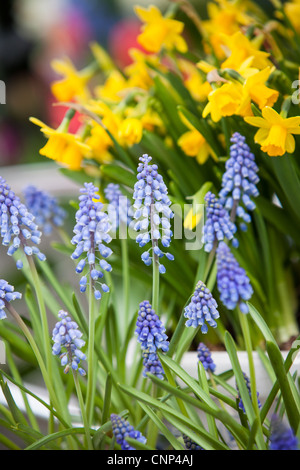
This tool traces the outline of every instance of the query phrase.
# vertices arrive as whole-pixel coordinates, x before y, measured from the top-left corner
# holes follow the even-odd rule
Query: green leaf
[[[236,346],[230,334],[226,330],[225,337],[225,346],[227,351],[230,358],[236,381],[238,388],[246,413],[251,425],[255,419],[255,413],[252,404],[250,396],[240,364],[238,359]]]
[[[135,448],[137,450],[153,450],[152,448],[143,443],[142,443],[139,441],[129,437],[126,437],[125,439],[131,447]]]
[[[289,374],[286,372],[282,355],[278,347],[271,342],[267,341],[266,345],[268,354],[279,383],[282,396],[285,406],[287,414],[290,424],[296,433],[298,428],[300,419],[300,409],[295,399],[290,383],[289,378]]]
[[[143,402],[150,406],[154,407],[158,409],[166,416],[168,416],[168,420],[176,418],[181,425],[183,425],[185,430],[189,429],[197,433],[203,439],[201,442],[202,446],[211,448],[222,449],[226,448],[225,446],[214,438],[208,435],[206,431],[202,431],[199,426],[195,424],[189,419],[177,410],[173,408],[143,392],[137,390],[131,387],[128,387],[123,385],[119,385],[122,390],[130,395],[134,397],[139,401]]]
[[[27,421],[22,413],[16,404],[12,395],[9,387],[7,383],[3,380],[3,376],[0,370],[0,385],[2,389],[2,391],[5,397],[8,407],[11,412],[16,424],[23,424],[27,426]]]
[[[150,407],[145,404],[141,402],[139,402],[139,404],[144,411],[154,423],[160,431],[173,447],[176,450],[181,450],[184,448],[183,447],[173,434],[161,420],[153,411]]]
[[[272,158],[271,163],[279,183],[283,190],[291,211],[296,218],[299,225],[300,218],[300,214],[299,210],[300,204],[300,181],[296,170],[295,165],[292,159],[295,158],[291,155],[286,155],[280,158]]]
[[[122,166],[115,164],[104,164],[106,165],[101,165],[101,171],[102,175],[106,177],[109,180],[113,182],[125,185],[129,187],[133,187],[136,181],[136,176],[133,172]]]
[[[74,435],[81,435],[85,434],[85,429],[81,427],[75,427],[71,428],[68,428],[48,435],[38,440],[27,447],[23,450],[35,450],[39,449],[52,442],[53,441],[66,437]]]
[[[206,121],[206,120],[201,117],[196,116],[195,114],[189,111],[186,107],[180,105],[177,107],[177,111],[182,114],[187,121],[202,134],[205,139],[217,156],[219,156],[224,153],[221,148],[216,139],[215,133],[213,131],[209,126]]]

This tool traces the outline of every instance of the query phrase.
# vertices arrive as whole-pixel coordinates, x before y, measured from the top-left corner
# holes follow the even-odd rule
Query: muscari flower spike
[[[21,247],[27,256],[36,255],[42,262],[46,259],[45,255],[41,253],[39,249],[36,245],[40,244],[42,234],[34,220],[36,220],[34,216],[20,200],[20,199],[10,188],[10,187],[2,177],[0,177],[0,235],[2,238],[2,244],[9,247],[7,253],[10,256],[14,255],[19,249]],[[18,269],[22,269],[23,265],[22,260],[17,260],[16,265]],[[30,241],[33,245],[29,244]]]
[[[236,226],[230,219],[229,213],[223,206],[216,196],[210,191],[205,195],[206,211],[206,220],[204,226],[203,226],[202,243],[204,243],[204,250],[209,253],[214,248],[216,243],[220,242],[226,238],[232,241],[233,246],[238,247],[238,242],[234,235],[236,231]]]
[[[39,227],[41,227],[45,235],[49,235],[53,232],[53,227],[58,227],[62,226],[66,217],[66,211],[60,207],[56,198],[32,185],[30,185],[25,188],[23,192],[26,205],[31,212],[34,216],[35,220]]]
[[[205,334],[208,330],[207,324],[213,328],[217,327],[216,319],[219,318],[219,313],[217,309],[218,306],[210,291],[209,290],[202,281],[198,281],[197,285],[190,302],[184,309],[184,316],[188,319],[185,324],[187,327],[191,327],[196,328],[201,326],[201,332]]]
[[[200,342],[197,349],[197,353],[198,359],[203,365],[205,370],[209,371],[214,372],[216,368],[216,364],[214,362],[212,358],[211,352],[210,350],[204,343]]]
[[[60,356],[61,361],[61,365],[65,367],[64,373],[68,373],[70,369],[77,370],[83,377],[86,373],[85,370],[79,367],[80,362],[86,359],[85,355],[80,349],[85,345],[85,341],[82,338],[82,334],[78,328],[77,323],[71,319],[67,312],[62,310],[57,314],[61,321],[58,321],[53,329],[52,338],[54,342],[52,350],[54,356],[55,355]]]
[[[164,372],[161,364],[157,355],[157,351],[160,350],[164,352],[167,352],[169,348],[169,343],[168,338],[165,332],[166,330],[158,316],[152,308],[151,304],[146,300],[140,303],[135,333],[138,337],[137,341],[141,344],[143,359],[144,371],[143,375],[146,377],[147,372],[150,372],[161,379]]]
[[[144,247],[151,242],[152,246],[142,254],[142,260],[147,266],[151,265],[153,261],[157,263],[161,274],[166,272],[165,266],[158,261],[165,255],[169,260],[174,260],[174,256],[171,253],[162,251],[158,245],[159,239],[163,248],[169,247],[173,233],[172,234],[170,219],[174,218],[174,214],[170,208],[171,202],[168,196],[167,188],[162,177],[158,172],[158,168],[156,164],[150,164],[152,157],[145,154],[139,158],[140,162],[137,169],[137,177],[138,181],[135,183],[133,196],[134,202],[133,206],[135,210],[134,217],[137,221],[134,228],[140,233],[136,236],[136,240],[140,247]]]
[[[245,302],[251,298],[253,291],[250,281],[245,271],[238,263],[225,242],[220,242],[217,251],[217,286],[220,293],[220,298],[222,302],[229,310],[233,310],[238,305],[242,313],[248,313],[249,309]]]
[[[183,438],[185,446],[186,449],[189,450],[193,451],[196,450],[203,450],[203,448],[199,445],[193,441],[192,440],[189,436],[183,434]]]
[[[102,211],[103,205],[99,200],[98,189],[91,183],[85,183],[84,188],[80,188],[81,195],[79,198],[79,208],[76,214],[76,224],[73,230],[75,234],[70,243],[77,246],[71,256],[72,259],[80,259],[76,268],[76,273],[83,273],[87,264],[88,268],[88,273],[82,276],[79,283],[81,292],[85,292],[88,284],[88,275],[94,290],[94,295],[96,299],[100,299],[102,294],[100,290],[96,289],[95,283],[99,284],[103,292],[109,292],[108,286],[100,281],[104,275],[102,271],[110,272],[113,267],[105,260],[112,254],[112,250],[105,245],[112,239],[108,232],[111,228],[107,214]],[[96,257],[99,251],[101,258]]]
[[[270,431],[271,429],[270,437],[270,441],[269,450],[299,450],[298,439],[294,434],[293,430],[288,426],[274,413],[271,418],[271,424]]]
[[[245,382],[249,393],[250,399],[251,397],[251,389],[250,380],[246,373],[242,372],[244,377]],[[238,397],[239,399],[238,407],[245,413],[246,411],[239,391],[238,389]],[[261,404],[258,398],[258,407],[261,408]],[[257,398],[259,397],[259,393],[257,391]],[[239,388],[236,386],[237,389]]]
[[[154,353],[150,353],[148,348],[147,350],[142,350],[143,364],[144,368],[143,375],[146,379],[148,373],[149,373],[156,376],[157,377],[162,380],[163,379],[164,371],[161,363],[156,352]]]
[[[225,165],[226,170],[222,179],[222,188],[219,194],[221,204],[229,211],[234,211],[234,215],[243,220],[239,227],[243,230],[247,229],[246,223],[251,222],[251,217],[248,212],[254,210],[256,206],[252,199],[258,196],[259,192],[256,186],[259,181],[258,173],[258,168],[255,162],[255,158],[249,147],[245,142],[245,137],[237,132],[231,137],[232,144],[230,147],[230,156]]]
[[[137,450],[126,442],[126,437],[129,437],[138,441],[144,444],[147,442],[147,439],[142,435],[140,431],[134,429],[132,425],[128,421],[116,414],[111,414],[110,419],[111,417],[112,429],[113,433],[117,443],[121,446],[121,450]]]
[[[108,214],[111,225],[113,230],[117,229],[121,225],[125,226],[129,225],[132,219],[131,218],[132,213],[129,199],[122,193],[118,184],[110,183],[104,190],[105,196],[109,203],[108,206]]]
[[[20,299],[22,298],[22,294],[18,292],[14,291],[14,287],[7,282],[6,280],[2,279],[0,279],[0,320],[7,318],[6,314],[4,309],[6,308],[7,304],[8,303],[16,299]]]

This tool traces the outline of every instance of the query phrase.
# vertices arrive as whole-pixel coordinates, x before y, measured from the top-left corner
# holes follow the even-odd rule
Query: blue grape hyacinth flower
[[[102,294],[99,289],[96,288],[96,284],[99,284],[103,292],[109,292],[109,287],[100,281],[104,276],[103,271],[111,272],[112,267],[106,260],[113,252],[107,245],[112,239],[109,233],[111,227],[108,216],[103,210],[103,204],[99,201],[100,197],[97,193],[98,189],[91,183],[85,183],[84,188],[80,189],[81,194],[79,198],[79,208],[75,215],[76,219],[76,224],[73,230],[75,234],[71,241],[76,247],[70,258],[75,260],[79,259],[76,269],[76,272],[81,274],[86,271],[82,276],[79,283],[81,292],[85,292],[89,281],[93,287],[95,299],[100,299]]]
[[[157,351],[167,352],[169,348],[169,343],[165,328],[158,316],[153,309],[149,301],[146,300],[140,303],[135,333],[138,336],[137,341],[141,344],[142,354],[143,356],[144,374],[145,378],[148,371],[160,378],[163,378],[164,371],[157,355]]]
[[[156,376],[157,377],[162,380],[164,375],[164,371],[161,363],[156,352],[149,353],[149,349],[142,351],[143,363],[144,368],[143,375],[146,379],[148,373],[149,373]]]
[[[234,310],[238,306],[243,313],[248,313],[248,305],[244,302],[251,298],[253,291],[250,281],[245,271],[238,263],[225,242],[221,242],[217,249],[217,286],[220,293],[220,298],[223,304],[230,310]]]
[[[184,440],[185,449],[193,451],[196,450],[203,450],[203,448],[192,440],[190,437],[184,434],[183,435],[183,442]]]
[[[7,318],[6,314],[4,309],[6,308],[8,303],[16,299],[20,299],[22,298],[22,294],[16,291],[14,291],[14,287],[7,282],[6,280],[2,279],[0,279],[0,320]]]
[[[120,188],[119,184],[110,183],[104,190],[104,193],[107,200],[109,202],[107,211],[112,228],[114,230],[121,226],[128,226],[132,219],[131,215],[132,215],[131,205],[129,200],[122,192]]]
[[[231,211],[233,218],[237,217],[244,221],[239,225],[243,230],[247,229],[246,223],[251,222],[251,217],[248,213],[254,210],[256,206],[252,199],[260,195],[256,185],[259,183],[258,168],[255,162],[255,156],[250,150],[249,146],[245,143],[246,138],[237,132],[231,137],[232,144],[230,147],[230,156],[225,165],[226,170],[222,179],[222,188],[219,193],[220,201],[228,211]]]
[[[38,225],[43,231],[44,235],[50,235],[53,231],[53,227],[61,227],[63,224],[67,214],[65,210],[61,207],[60,207],[56,198],[46,192],[39,189],[33,185],[29,185],[23,190],[24,200],[26,205],[30,211],[35,217],[35,220]]]
[[[249,394],[249,395],[251,399],[251,387],[250,380],[246,373],[244,372],[242,372]],[[238,391],[238,395],[239,401],[238,406],[245,414],[246,412],[240,393],[240,391],[238,390],[238,386],[236,386],[236,387]],[[261,403],[259,399],[258,400],[259,394],[257,391],[258,407],[261,408]]]
[[[218,199],[210,190],[205,196],[206,210],[206,219],[203,227],[202,242],[204,245],[204,250],[207,252],[211,252],[216,247],[217,243],[226,239],[231,240],[234,246],[238,247],[238,242],[234,235],[236,231],[236,226],[230,219],[228,211],[226,210]]]
[[[214,372],[216,368],[216,364],[214,362],[212,358],[212,355],[210,350],[204,343],[200,342],[198,346],[197,351],[198,360],[202,363],[205,370],[208,371]]]
[[[219,313],[217,309],[218,306],[216,301],[209,290],[202,281],[198,281],[194,292],[189,304],[185,307],[184,312],[184,317],[188,319],[185,324],[187,327],[191,327],[196,328],[201,326],[201,332],[205,334],[208,330],[208,325],[214,328],[217,327],[216,319],[219,318]]]
[[[126,437],[129,437],[138,441],[146,445],[147,440],[141,433],[140,431],[134,429],[134,427],[125,419],[116,414],[111,414],[110,419],[111,417],[112,429],[113,433],[117,443],[121,446],[121,450],[136,450],[134,447],[130,446],[126,440]]]
[[[12,256],[21,248],[27,256],[36,255],[42,262],[46,259],[45,255],[41,252],[37,246],[40,242],[42,233],[35,222],[35,217],[21,201],[19,197],[14,192],[2,177],[0,177],[0,234],[3,246],[8,246],[7,255]],[[20,269],[24,266],[20,259],[16,263],[17,268]]]
[[[269,450],[299,450],[298,438],[295,435],[292,429],[288,426],[280,419],[278,415],[273,414],[271,418],[270,437],[270,441]]]
[[[137,221],[134,228],[138,233],[136,240],[140,247],[144,248],[151,243],[150,248],[142,253],[142,261],[149,267],[153,262],[157,263],[160,273],[165,273],[166,270],[164,265],[160,263],[160,259],[165,256],[170,260],[174,260],[174,256],[170,253],[165,251],[170,245],[173,234],[170,221],[175,216],[170,207],[171,202],[168,196],[168,191],[162,177],[158,172],[158,168],[156,164],[150,164],[152,157],[145,154],[139,158],[140,162],[137,169],[137,182],[135,183],[133,196],[134,202],[133,206],[135,210],[134,217]],[[158,246],[160,242],[162,249]]]
[[[85,375],[85,370],[79,367],[80,362],[86,359],[85,355],[80,349],[85,345],[85,341],[82,338],[82,334],[78,328],[77,323],[71,319],[67,312],[61,310],[58,314],[60,321],[57,322],[53,330],[52,337],[54,343],[52,350],[53,354],[59,356],[61,360],[61,365],[64,366],[64,373],[68,373],[70,369],[77,370],[82,376]]]

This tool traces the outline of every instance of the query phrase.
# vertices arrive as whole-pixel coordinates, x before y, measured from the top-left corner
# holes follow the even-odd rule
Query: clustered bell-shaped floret
[[[196,284],[196,288],[192,297],[189,304],[185,307],[184,312],[184,316],[188,319],[185,323],[187,327],[191,327],[196,328],[201,326],[201,332],[205,334],[208,330],[207,324],[213,328],[217,327],[216,319],[219,318],[219,313],[217,309],[218,306],[210,291],[201,280]]]
[[[249,394],[249,395],[251,399],[251,387],[250,380],[246,373],[242,372]],[[245,413],[246,412],[241,396],[239,389],[238,391],[238,395],[239,401],[238,405],[241,410]],[[257,391],[258,407],[261,408],[261,404],[259,398],[258,400],[259,394]],[[238,389],[237,385],[236,388]]]
[[[113,433],[117,443],[121,446],[121,450],[135,450],[135,448],[131,446],[126,440],[127,437],[134,439],[144,444],[147,442],[147,439],[142,435],[140,431],[134,429],[132,425],[125,419],[116,414],[111,414],[110,419],[111,417],[112,429]]]
[[[0,179],[0,233],[3,245],[8,247],[7,255],[11,256],[14,255],[21,247],[27,256],[36,255],[42,262],[46,259],[45,255],[41,252],[37,246],[41,240],[41,232],[35,222],[35,217],[20,200],[1,176]],[[16,263],[18,269],[20,269],[24,266],[20,259]],[[29,244],[30,241],[33,245]]]
[[[0,279],[0,320],[7,318],[5,311],[6,304],[16,299],[20,299],[22,298],[22,294],[18,292],[14,291],[14,287],[7,282],[6,280],[2,279]]]
[[[78,328],[77,323],[71,319],[66,312],[61,310],[58,315],[60,319],[56,324],[53,330],[52,337],[54,342],[52,350],[54,355],[60,356],[62,366],[64,366],[64,372],[68,373],[70,369],[77,370],[81,375],[85,375],[85,371],[79,366],[80,362],[85,360],[86,358],[85,354],[80,349],[85,345],[85,341],[82,338],[82,334]]]
[[[203,228],[202,243],[204,243],[204,250],[207,252],[211,252],[218,242],[222,241],[225,239],[231,240],[234,246],[238,246],[238,242],[234,237],[236,230],[236,226],[230,219],[229,213],[223,206],[216,196],[212,192],[208,192],[205,197],[206,209],[206,219]]]
[[[219,244],[217,251],[217,284],[222,303],[230,310],[236,309],[237,304],[243,313],[248,313],[248,305],[244,302],[251,298],[253,291],[250,281],[244,269],[237,262],[226,243],[223,242]]]
[[[135,183],[133,196],[135,213],[133,218],[137,220],[134,228],[139,233],[136,238],[137,243],[143,248],[151,242],[151,247],[142,254],[142,260],[147,266],[151,265],[153,261],[158,263],[160,273],[165,273],[166,270],[164,265],[160,263],[160,259],[165,256],[170,260],[174,260],[174,256],[170,253],[163,250],[169,247],[173,235],[170,220],[175,216],[170,207],[171,202],[168,196],[167,188],[162,177],[158,172],[158,168],[156,164],[150,164],[152,158],[145,153],[140,159],[137,171],[137,182]],[[159,248],[159,241],[163,248]]]
[[[234,210],[237,217],[243,221],[240,225],[241,229],[246,230],[247,228],[246,223],[251,222],[251,217],[248,212],[254,210],[256,206],[251,198],[259,196],[259,192],[256,186],[259,181],[258,173],[258,168],[255,162],[255,158],[249,147],[245,142],[245,137],[237,132],[231,137],[232,144],[230,147],[230,156],[225,165],[226,170],[223,175],[222,182],[222,188],[219,194],[221,204],[229,211]]]
[[[25,187],[23,192],[24,196],[25,203],[28,208],[35,218],[37,224],[43,231],[44,235],[49,235],[53,232],[53,227],[58,227],[62,226],[66,217],[66,211],[59,206],[57,199],[46,192],[39,189],[32,185]]]
[[[269,450],[299,450],[298,438],[295,435],[292,429],[285,423],[280,419],[278,415],[273,414],[271,418],[270,437],[270,441]]]
[[[91,183],[85,183],[84,187],[79,191],[82,193],[79,199],[79,208],[76,214],[76,224],[73,230],[75,234],[70,243],[77,246],[71,256],[72,259],[79,259],[76,269],[76,273],[82,273],[85,269],[88,274],[83,274],[79,283],[81,292],[85,292],[89,281],[92,283],[96,300],[101,298],[101,292],[96,288],[95,283],[99,284],[103,292],[109,292],[108,286],[100,281],[104,276],[103,271],[111,272],[112,266],[105,260],[112,254],[112,250],[105,245],[112,239],[109,233],[111,226],[109,222],[108,216],[103,210],[103,205],[99,200],[98,189]]]
[[[216,368],[216,364],[214,362],[212,358],[212,355],[210,350],[204,343],[200,342],[197,349],[198,360],[202,363],[205,370],[209,371],[214,372]]]
[[[203,450],[203,448],[192,440],[189,436],[183,434],[183,440],[185,445],[185,449],[193,451],[196,450]]]
[[[164,372],[160,361],[157,354],[157,351],[167,352],[169,348],[169,343],[168,338],[165,332],[166,330],[158,316],[152,308],[151,304],[147,300],[140,303],[135,333],[138,337],[138,341],[141,345],[143,359],[144,371],[143,375],[146,377],[148,371],[162,380]]]
[[[108,214],[111,225],[113,230],[117,229],[121,225],[125,226],[130,225],[132,212],[129,199],[122,193],[118,184],[110,183],[104,190],[105,196],[109,203],[108,206]]]

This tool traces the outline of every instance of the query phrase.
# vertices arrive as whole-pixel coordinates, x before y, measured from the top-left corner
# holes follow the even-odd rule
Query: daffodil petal
[[[264,118],[256,116],[253,117],[251,116],[244,118],[245,122],[256,127],[258,127],[268,129],[270,126],[266,120]]]
[[[293,153],[295,149],[295,141],[294,137],[290,134],[287,134],[285,146],[286,146],[286,151],[289,153]]]
[[[267,106],[262,109],[262,115],[264,119],[268,121],[269,124],[274,125],[279,125],[282,123],[283,119],[274,109],[268,106]]]

